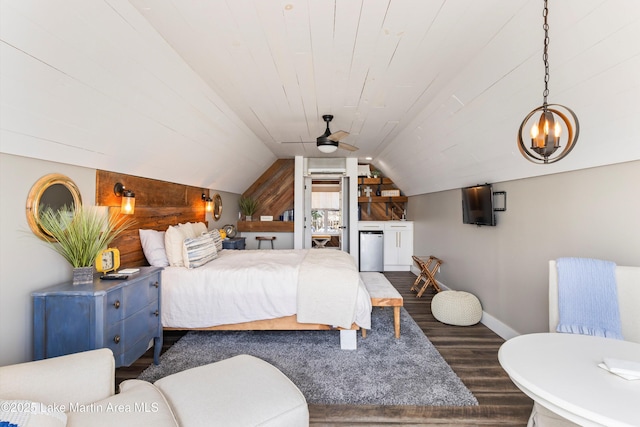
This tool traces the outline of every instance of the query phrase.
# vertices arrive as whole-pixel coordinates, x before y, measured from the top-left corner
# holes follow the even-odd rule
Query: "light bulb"
[[[539,132],[538,125],[536,124],[534,124],[531,129],[531,138],[534,139],[538,136]]]

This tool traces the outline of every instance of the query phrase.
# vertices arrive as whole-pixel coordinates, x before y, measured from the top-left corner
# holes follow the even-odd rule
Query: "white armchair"
[[[305,398],[296,386],[275,367],[255,357],[242,355],[168,376],[152,384],[146,381],[128,380],[121,383],[119,393],[115,394],[115,365],[112,352],[107,348],[0,368],[0,414],[20,416],[27,425],[48,426],[65,426],[79,426],[193,426],[225,425],[242,426],[308,426],[308,410]],[[25,401],[32,402],[25,414]]]

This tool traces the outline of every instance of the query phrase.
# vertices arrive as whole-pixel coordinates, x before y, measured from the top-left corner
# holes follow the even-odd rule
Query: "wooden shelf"
[[[393,184],[393,181],[389,178],[384,177],[372,178],[358,177],[358,184],[361,185],[376,185],[380,184],[385,185],[389,185]]]
[[[409,201],[407,196],[371,196],[369,201],[369,197],[363,196],[358,198],[358,203],[367,203],[370,201],[373,203],[394,203],[392,202],[400,203]]]
[[[294,221],[237,221],[237,230],[240,232],[294,232]]]

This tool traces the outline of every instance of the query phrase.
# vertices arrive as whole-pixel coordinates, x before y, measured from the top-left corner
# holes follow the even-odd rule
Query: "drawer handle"
[[[119,335],[116,335],[113,340],[114,342],[114,343],[118,344],[120,342],[121,338]]]
[[[159,315],[159,310],[156,309],[152,314],[154,314],[157,318]]]
[[[121,304],[119,300],[116,300],[113,305],[114,305],[115,309],[119,309]]]
[[[155,286],[153,287],[157,288],[159,287],[159,284],[157,281],[151,286]]]

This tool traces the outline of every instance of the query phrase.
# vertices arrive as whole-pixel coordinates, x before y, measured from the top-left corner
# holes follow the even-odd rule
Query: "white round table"
[[[509,340],[501,346],[498,356],[500,363],[512,380],[524,393],[543,406],[567,419],[584,426],[640,426],[640,380],[626,380],[597,366],[606,357],[628,360],[640,363],[640,343],[575,334],[554,333],[524,334]]]

